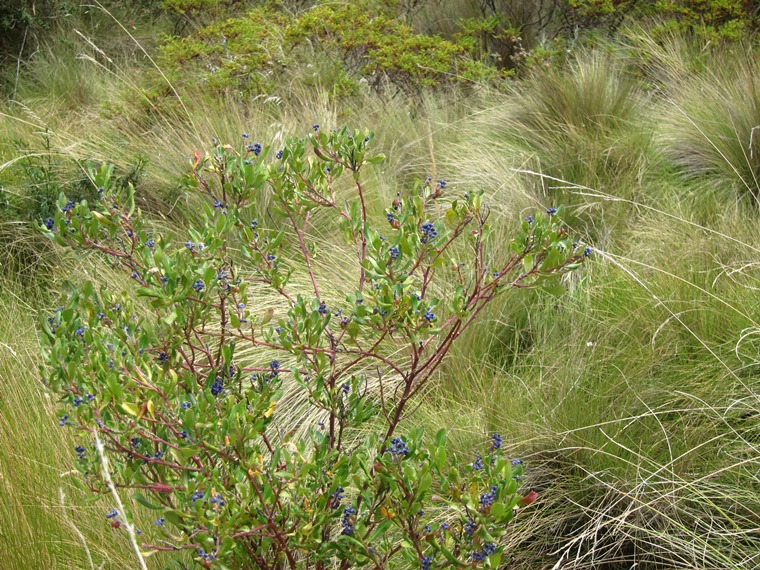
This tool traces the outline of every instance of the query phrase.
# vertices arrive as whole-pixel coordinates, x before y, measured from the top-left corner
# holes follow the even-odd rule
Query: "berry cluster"
[[[355,516],[357,512],[353,507],[349,506],[344,508],[343,516],[341,521],[342,529],[341,534],[350,536],[354,533]]]
[[[489,556],[493,555],[496,551],[496,546],[492,543],[486,543],[480,550],[473,553],[472,556],[473,560],[477,562],[481,562],[485,560]]]
[[[494,502],[496,500],[498,487],[494,485],[490,487],[490,491],[480,495],[480,502],[481,508],[486,509],[490,507]]]
[[[421,225],[421,236],[420,240],[423,244],[427,244],[431,242],[436,238],[438,234],[433,223],[428,222]]]
[[[391,440],[391,444],[389,448],[390,453],[395,456],[404,456],[408,454],[409,450],[407,445],[402,438],[396,437]]]
[[[223,381],[222,381],[221,377],[217,376],[211,386],[211,392],[214,397],[218,397],[222,393],[224,389]]]

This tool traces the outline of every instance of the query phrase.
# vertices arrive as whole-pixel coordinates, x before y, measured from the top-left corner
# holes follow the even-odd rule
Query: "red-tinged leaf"
[[[538,493],[535,491],[531,491],[530,493],[522,498],[522,503],[527,506],[534,502],[538,497]]]

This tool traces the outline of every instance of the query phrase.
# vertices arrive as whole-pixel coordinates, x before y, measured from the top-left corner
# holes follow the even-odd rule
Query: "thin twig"
[[[123,504],[111,479],[108,463],[103,444],[96,431],[95,435],[96,449],[100,457],[104,480],[113,497],[122,516],[123,523],[129,536],[131,544],[140,565],[141,570],[148,570],[148,568],[136,539],[136,533],[133,524],[129,521]]]
[[[62,487],[59,487],[59,497],[61,505],[62,515],[65,521],[74,531],[77,535],[85,551],[89,565],[92,570],[95,570],[95,568],[90,551],[87,544],[85,537],[69,518],[65,506],[65,496]]]
[[[25,42],[27,37],[29,26],[27,26],[24,31],[24,35],[22,41],[19,53],[17,60],[15,79],[13,91],[11,95],[11,100],[15,99],[20,74],[20,70],[21,60],[25,46]]]

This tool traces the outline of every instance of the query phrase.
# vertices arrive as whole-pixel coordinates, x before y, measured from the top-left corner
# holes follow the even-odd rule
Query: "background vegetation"
[[[235,141],[243,130],[264,143],[307,132],[312,125],[367,127],[377,132],[376,146],[389,157],[370,183],[378,213],[417,177],[445,178],[452,198],[474,187],[487,189],[494,223],[506,233],[529,209],[565,203],[574,230],[594,244],[597,254],[559,300],[510,296],[456,347],[415,421],[431,430],[447,425],[463,456],[497,430],[515,457],[525,458],[528,486],[540,492],[539,500],[517,519],[509,540],[515,568],[756,568],[760,561],[760,294],[758,208],[760,165],[760,91],[757,48],[758,3],[738,0],[645,2],[600,0],[389,0],[344,4],[301,1],[141,0],[100,6],[18,0],[0,11],[3,101],[0,105],[0,400],[0,550],[12,568],[134,568],[124,536],[107,525],[108,500],[87,498],[72,485],[73,446],[58,427],[53,402],[39,383],[37,323],[55,310],[60,283],[84,275],[112,281],[109,269],[88,258],[73,258],[48,245],[36,230],[60,190],[77,199],[94,192],[85,174],[88,162],[115,161],[122,183],[135,183],[140,203],[156,227],[180,231],[193,219],[196,201],[177,184],[196,148],[206,147],[212,137]],[[182,567],[182,559],[150,559],[153,568]],[[328,245],[336,228],[320,226],[316,238]],[[339,261],[324,273],[340,280]]]

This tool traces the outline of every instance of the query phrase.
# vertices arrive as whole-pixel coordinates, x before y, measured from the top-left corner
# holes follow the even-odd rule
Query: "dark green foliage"
[[[471,38],[461,37],[452,41],[441,37],[414,33],[412,28],[395,17],[392,11],[369,2],[348,4],[322,4],[295,16],[288,12],[269,7],[257,7],[246,16],[212,24],[185,38],[169,40],[163,47],[165,62],[177,70],[176,77],[201,81],[214,90],[229,90],[255,93],[268,90],[285,70],[313,62],[315,57],[335,69],[339,91],[349,92],[357,87],[359,81],[366,82],[378,90],[389,84],[411,95],[421,88],[481,81],[498,77],[498,71],[475,58],[477,50]]]

